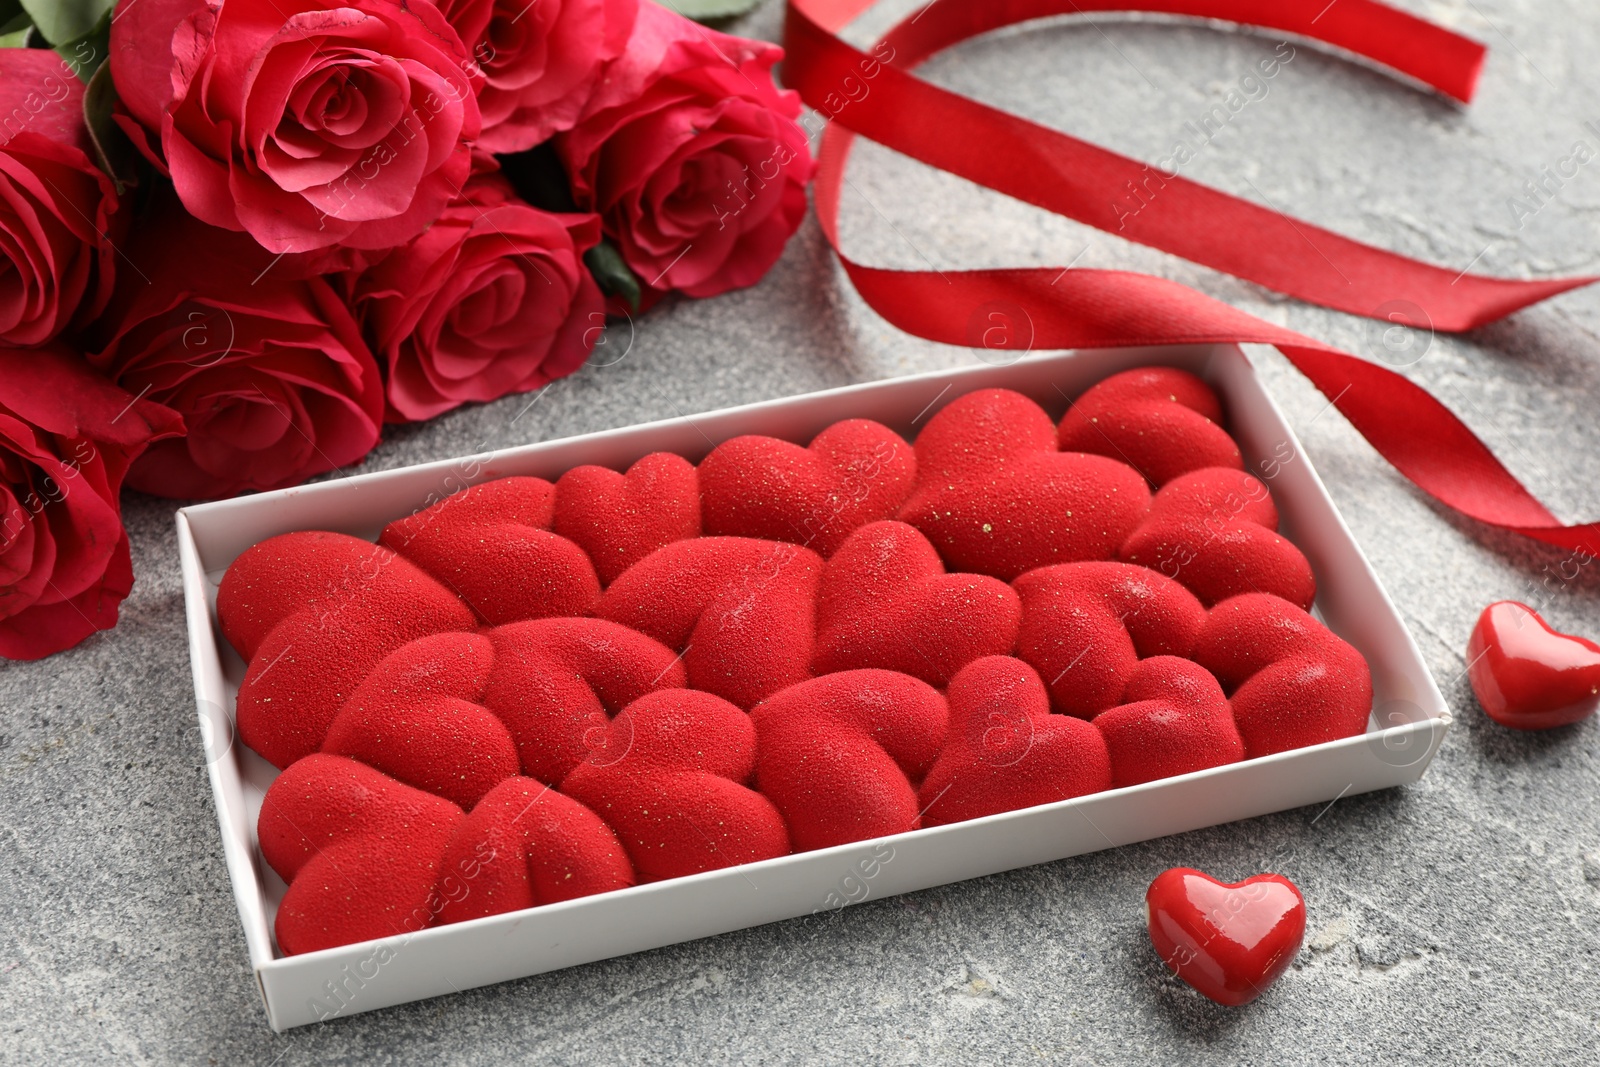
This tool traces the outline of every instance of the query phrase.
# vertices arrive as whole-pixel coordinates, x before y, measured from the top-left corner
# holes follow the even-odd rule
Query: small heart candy
[[[1504,726],[1527,730],[1547,729],[1574,723],[1591,716],[1600,705],[1600,644],[1553,630],[1533,609],[1514,601],[1500,601],[1485,608],[1471,634],[1468,647],[1469,677],[1476,696],[1490,718]]]
[[[1224,884],[1192,868],[1173,868],[1161,873],[1151,884],[1145,897],[1150,939],[1162,961],[1192,988],[1219,1004],[1238,1007],[1255,999],[1291,965],[1302,943],[1306,921],[1305,902],[1291,881],[1277,874],[1259,874],[1235,884]]]

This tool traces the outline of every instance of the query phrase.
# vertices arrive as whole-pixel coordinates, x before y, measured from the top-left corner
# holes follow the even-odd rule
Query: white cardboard
[[[184,508],[177,521],[195,687],[224,850],[251,960],[273,1029],[277,1030],[820,911],[848,902],[901,893],[1414,781],[1430,762],[1452,720],[1419,652],[1276,406],[1265,393],[1242,351],[1231,345],[1077,352],[881,381],[682,418]],[[672,451],[698,462],[718,441],[751,432],[805,442],[839,418],[873,417],[910,438],[941,406],[974,389],[1001,386],[1027,393],[1057,417],[1075,395],[1103,377],[1129,367],[1157,363],[1187,368],[1204,377],[1222,396],[1248,468],[1269,483],[1285,531],[1309,558],[1318,579],[1317,615],[1364,654],[1373,670],[1375,709],[1366,735],[1073,800],[698,875],[294,957],[279,956],[270,929],[283,884],[261,858],[255,835],[256,813],[277,770],[233,739],[234,699],[246,666],[221,637],[215,618],[215,592],[222,573],[240,551],[268,537],[291,530],[330,529],[372,538],[386,523],[468,484],[517,473],[554,479],[573,466],[591,462],[621,470],[650,451]]]

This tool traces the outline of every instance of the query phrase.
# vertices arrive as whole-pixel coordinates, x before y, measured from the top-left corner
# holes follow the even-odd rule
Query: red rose
[[[622,53],[638,12],[638,0],[440,0],[438,6],[473,54],[485,78],[478,95],[483,127],[477,146],[499,154],[529,149],[574,124],[599,80],[604,64]]]
[[[364,250],[394,246],[425,230],[468,177],[470,143],[479,133],[479,113],[474,94],[479,77],[459,39],[433,4],[406,0],[123,0],[124,17],[114,20],[111,58],[116,84],[130,113],[161,132],[162,148],[176,188],[189,212],[213,226],[246,231],[271,252],[307,252],[337,244]]]
[[[118,389],[61,346],[28,350],[0,348],[0,658],[35,659],[72,646],[96,631],[115,625],[119,606],[133,583],[128,540],[120,518],[119,491],[130,461],[154,439],[181,432],[181,422],[171,410]]]
[[[581,367],[604,323],[603,300],[580,256],[599,239],[599,224],[594,215],[558,215],[539,210],[517,199],[504,179],[494,175],[473,179],[464,195],[427,231],[354,279],[352,302],[374,349],[388,367],[387,416],[390,421],[424,420],[468,401],[489,401],[510,393],[531,390]]]
[[[378,368],[344,302],[323,278],[298,279],[275,270],[272,258],[245,236],[207,227],[169,205],[139,228],[128,254],[146,276],[125,272],[93,336],[97,350],[88,358],[130,392],[139,393],[179,411],[188,426],[187,437],[155,445],[136,462],[127,479],[131,487],[170,498],[216,497],[292,484],[361,459],[377,443],[384,398]]]
[[[113,280],[112,220],[118,203],[112,183],[93,163],[83,117],[83,85],[73,70],[54,52],[30,49],[0,48],[0,343],[23,346],[44,344],[75,322],[84,323],[103,307]]]
[[[557,149],[567,164],[578,206],[600,213],[605,229],[642,283],[655,290],[676,289],[700,298],[754,283],[772,266],[807,209],[805,187],[813,168],[805,136],[794,120],[800,111],[796,94],[775,88],[770,70],[783,53],[777,46],[716,33],[650,3],[644,3],[624,54],[607,70],[606,79],[576,127],[556,138]]]

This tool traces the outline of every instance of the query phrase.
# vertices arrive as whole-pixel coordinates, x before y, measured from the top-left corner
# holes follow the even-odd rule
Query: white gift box
[[[1030,865],[1415,781],[1437,750],[1452,719],[1421,655],[1293,435],[1242,352],[1231,345],[1077,352],[883,381],[186,508],[177,517],[193,674],[226,861],[270,1026],[278,1030]],[[874,418],[910,438],[939,408],[969,391],[996,386],[1022,391],[1058,418],[1070,399],[1111,373],[1146,364],[1167,364],[1197,372],[1220,394],[1248,468],[1269,485],[1286,533],[1304,553],[1317,574],[1316,615],[1365,655],[1372,669],[1376,705],[1365,735],[1089,796],[775,859],[296,956],[282,956],[274,944],[271,922],[286,887],[261,857],[255,833],[260,803],[277,770],[234,739],[234,701],[246,665],[222,637],[214,609],[218,583],[229,564],[250,545],[287,531],[325,529],[373,539],[384,525],[468,484],[509,475],[536,475],[553,481],[571,467],[594,463],[621,471],[648,452],[672,451],[698,462],[717,441],[755,432],[804,444],[829,424],[850,417]]]

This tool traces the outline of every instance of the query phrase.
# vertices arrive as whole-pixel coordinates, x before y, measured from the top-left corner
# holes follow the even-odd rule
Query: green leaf
[[[763,0],[662,0],[663,5],[681,15],[700,22],[710,22],[728,19],[752,11],[761,4]]]
[[[54,49],[68,68],[87,84],[109,57],[110,37],[110,12],[90,32],[79,38],[55,45]]]
[[[583,257],[585,264],[605,294],[619,296],[627,302],[631,311],[638,312],[641,298],[641,287],[638,279],[627,265],[618,249],[609,240],[602,238],[600,243],[586,252]]]
[[[55,48],[72,43],[93,33],[103,20],[108,22],[117,0],[19,0],[20,7],[28,13],[44,39]]]
[[[0,47],[25,48],[30,47],[34,29],[31,18],[21,10],[19,0],[0,0]]]
[[[139,158],[137,151],[111,117],[117,97],[109,66],[101,65],[89,80],[84,95],[84,113],[87,130],[94,147],[97,165],[114,181],[119,196],[124,194],[128,186],[137,184]]]

